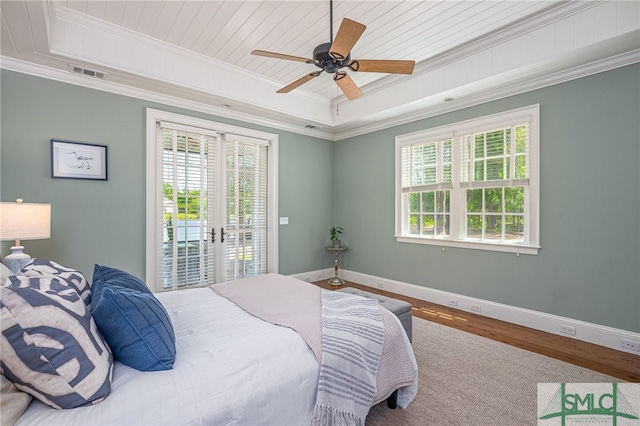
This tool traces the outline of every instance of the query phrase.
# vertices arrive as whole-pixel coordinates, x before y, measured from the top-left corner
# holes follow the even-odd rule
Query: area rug
[[[384,402],[371,408],[366,422],[366,426],[392,426],[396,425],[411,426],[437,425],[448,426],[494,426],[509,425],[520,426],[537,424],[537,383],[613,383],[621,380],[600,373],[472,334],[414,317],[413,322],[413,346],[419,368],[419,390],[415,399],[407,409],[388,409]]]

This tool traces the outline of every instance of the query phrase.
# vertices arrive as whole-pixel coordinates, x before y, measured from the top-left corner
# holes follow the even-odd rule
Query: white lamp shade
[[[25,240],[46,239],[50,238],[51,208],[50,204],[0,202],[0,240]]]

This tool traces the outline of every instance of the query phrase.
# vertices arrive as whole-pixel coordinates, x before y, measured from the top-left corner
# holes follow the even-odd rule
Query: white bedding
[[[293,330],[271,324],[254,317],[208,288],[199,288],[156,295],[168,311],[174,326],[176,337],[176,358],[173,370],[153,372],[140,372],[116,362],[111,394],[105,401],[95,406],[64,410],[56,410],[34,400],[16,425],[167,425],[190,424],[229,425],[309,425],[315,400],[319,366],[314,354],[301,337]]]

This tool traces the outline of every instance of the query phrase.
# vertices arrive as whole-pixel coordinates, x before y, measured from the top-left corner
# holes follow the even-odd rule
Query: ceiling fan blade
[[[347,73],[342,71],[334,74],[334,80],[349,100],[353,100],[363,95],[358,87],[352,79]]]
[[[315,63],[315,60],[301,57],[271,52],[260,50],[255,50],[250,53],[253,55],[266,57],[296,61],[308,63]]]
[[[404,74],[412,74],[415,66],[415,61],[405,60],[355,60],[350,62],[348,66],[352,71],[361,72],[374,72],[381,73]]]
[[[344,60],[349,54],[351,50],[363,33],[367,26],[346,18],[344,18],[333,42],[330,49],[330,53],[335,59]]]
[[[299,79],[277,91],[277,93],[287,93],[291,91],[305,83],[318,76],[323,72],[321,71],[317,71],[312,73],[311,73]]]

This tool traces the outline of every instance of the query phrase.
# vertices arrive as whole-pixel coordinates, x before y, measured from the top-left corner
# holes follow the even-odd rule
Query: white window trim
[[[539,161],[540,135],[539,104],[442,126],[430,129],[397,136],[395,146],[395,237],[397,242],[440,246],[444,250],[449,247],[513,253],[518,255],[522,254],[537,255],[540,248],[540,172]],[[432,141],[450,138],[457,134],[461,134],[480,128],[490,128],[495,125],[521,121],[523,117],[529,122],[529,166],[530,170],[529,183],[529,196],[530,204],[524,207],[528,214],[526,223],[530,228],[528,232],[529,238],[529,244],[519,243],[475,241],[454,239],[454,235],[445,238],[433,237],[415,237],[402,235],[403,223],[407,221],[402,213],[402,146],[428,140]],[[456,205],[452,202],[450,209],[451,214],[464,215],[464,205]],[[454,164],[461,160],[458,144],[454,141],[453,149],[454,153]],[[459,190],[459,182],[456,182],[455,190]]]
[[[156,255],[155,251],[158,225],[157,220],[158,203],[156,187],[157,165],[156,156],[157,130],[156,123],[162,121],[177,123],[219,133],[239,135],[249,138],[269,141],[268,160],[269,164],[268,177],[268,222],[269,226],[268,237],[267,273],[278,273],[278,201],[278,135],[265,132],[164,111],[147,108],[146,113],[146,274],[145,281],[149,283],[156,283]],[[154,292],[162,289],[153,288]]]

